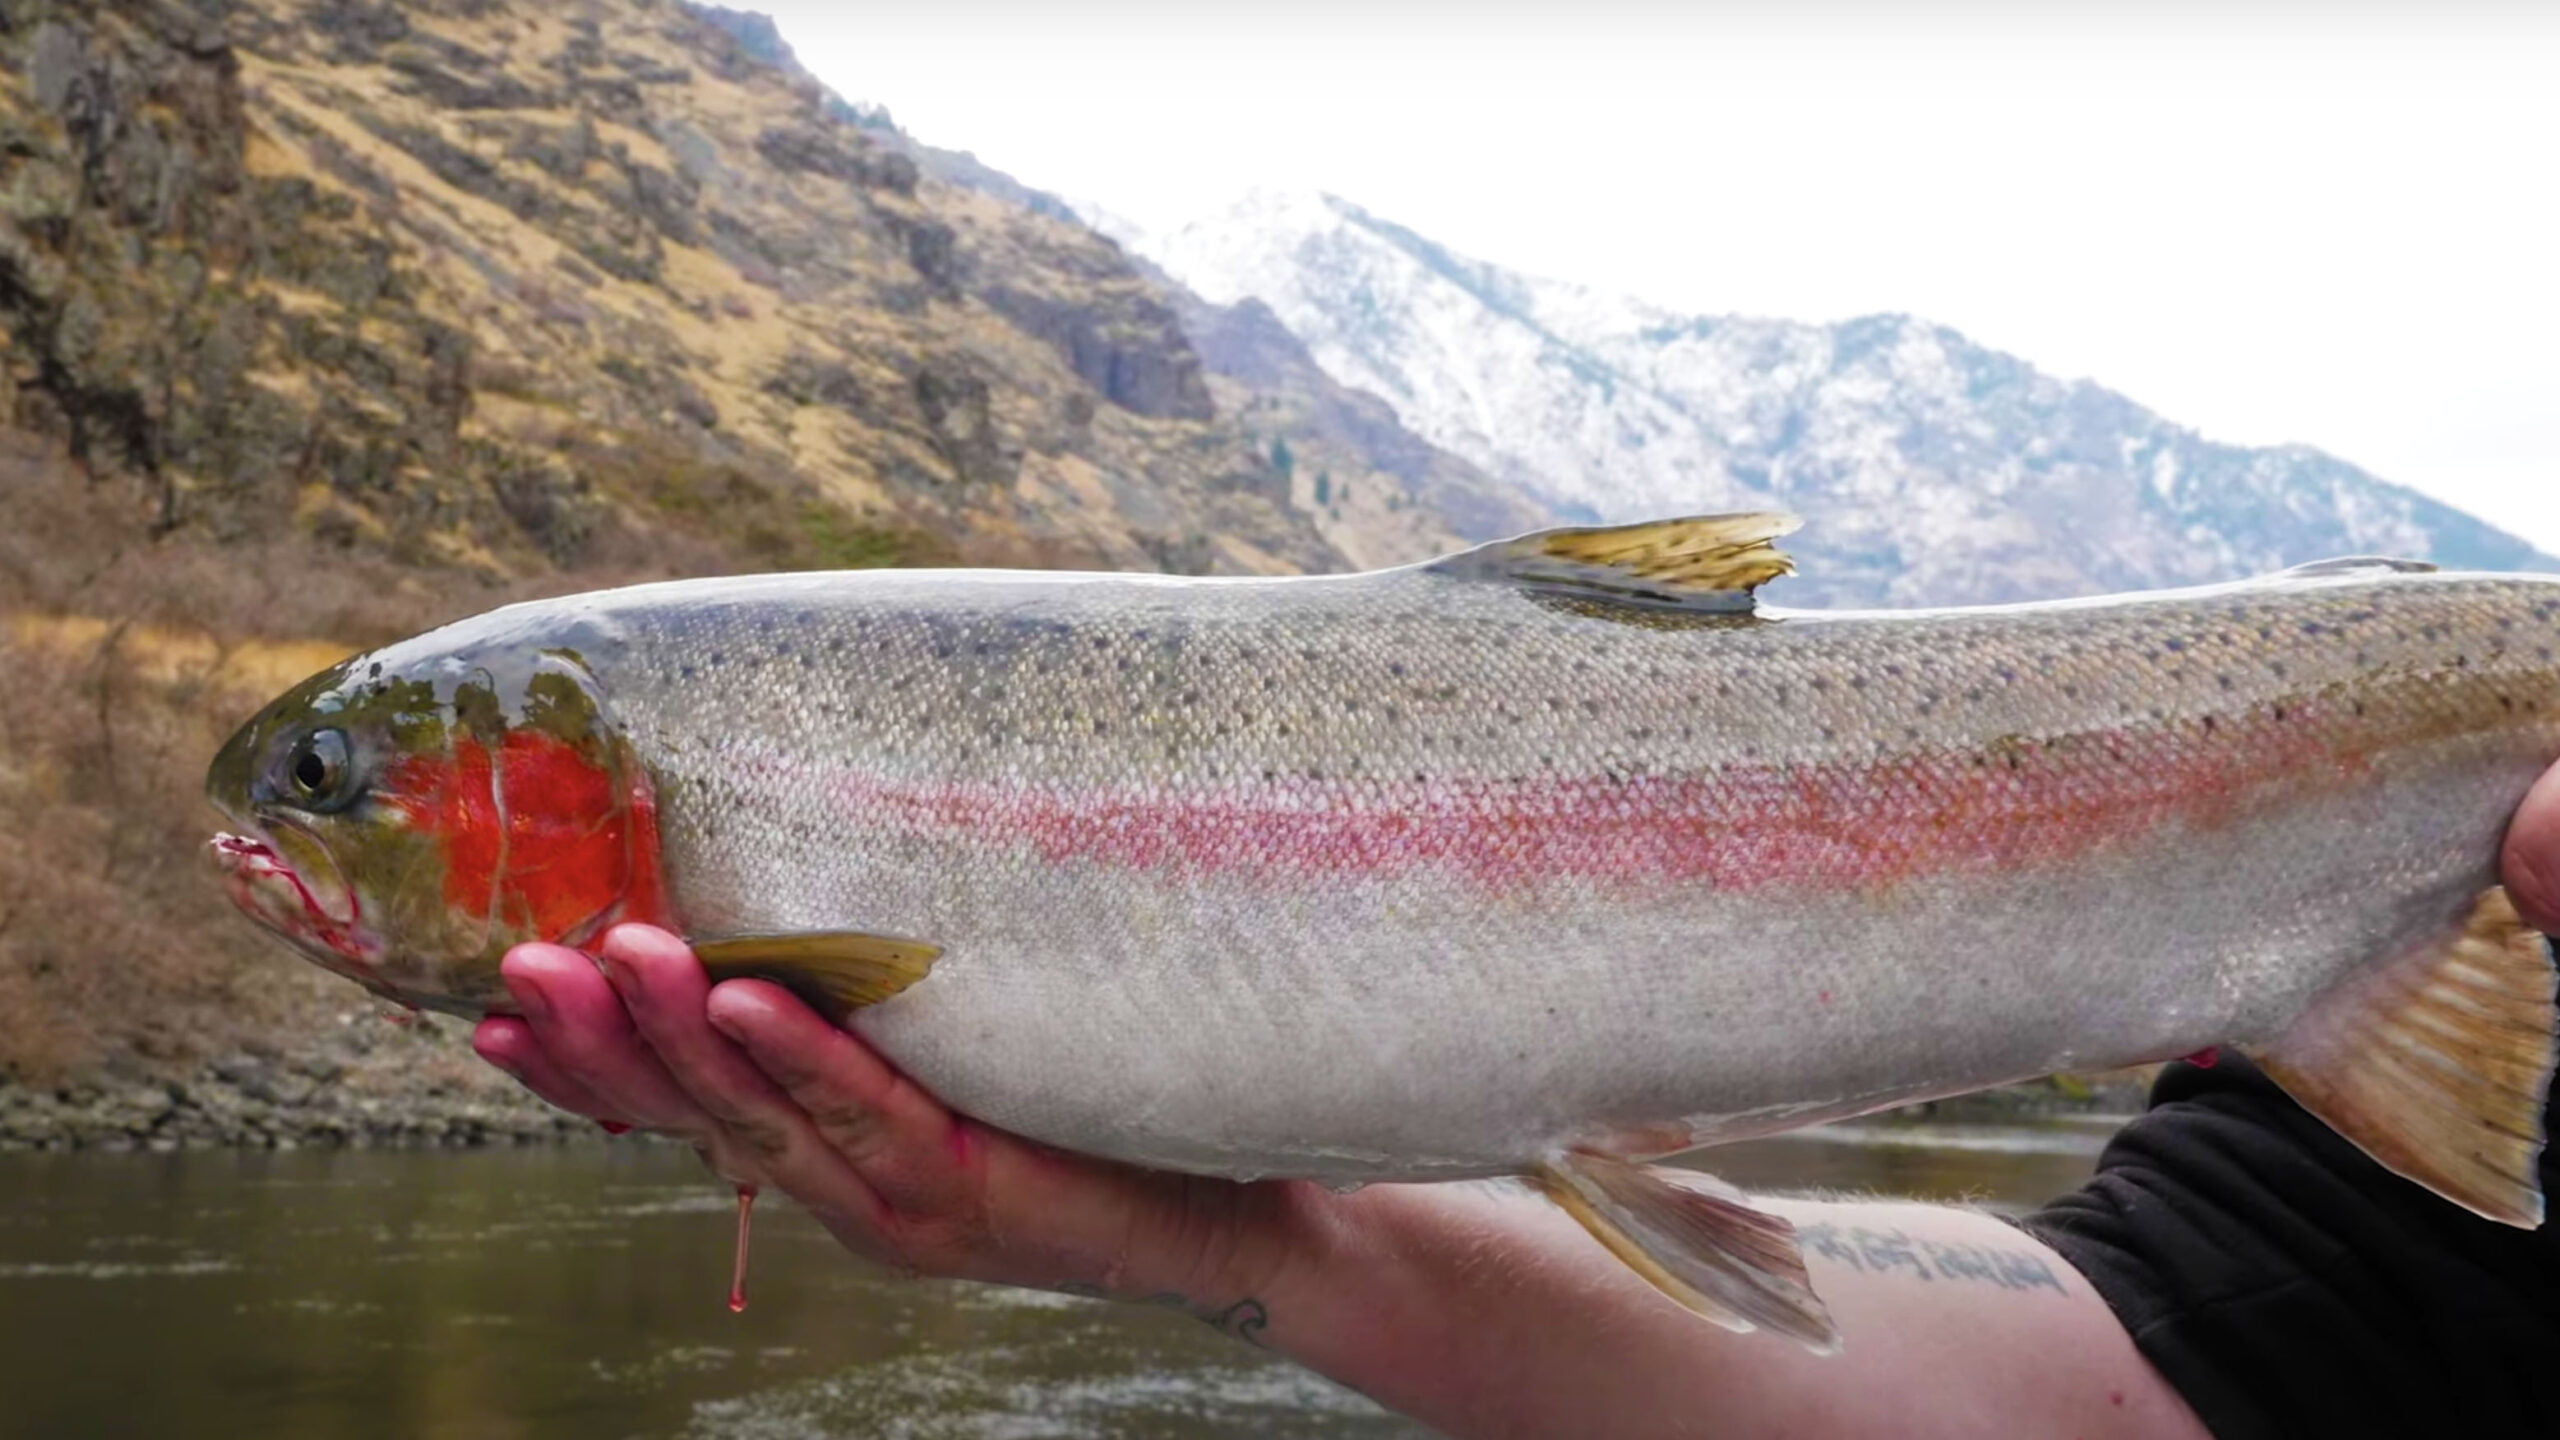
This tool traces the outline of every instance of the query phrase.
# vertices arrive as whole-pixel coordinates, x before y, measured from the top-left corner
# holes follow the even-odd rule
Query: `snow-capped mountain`
[[[2560,568],[2521,539],[2309,447],[2248,448],[2214,443],[2092,382],[2061,380],[1923,319],[1885,314],[1829,324],[1682,314],[1582,286],[1521,276],[1459,255],[1335,196],[1261,194],[1214,218],[1156,234],[1098,215],[1104,228],[1212,302],[1264,301],[1335,379],[1386,398],[1407,426],[1571,517],[1610,519],[1776,505],[1807,516],[1808,529],[1789,543],[1804,570],[1782,593],[1790,603],[1962,603],[2101,592],[2230,578],[2343,553],[2405,554],[2465,568]]]

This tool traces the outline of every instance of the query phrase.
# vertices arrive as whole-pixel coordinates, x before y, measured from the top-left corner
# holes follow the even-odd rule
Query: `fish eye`
[[[307,806],[324,806],[338,800],[348,772],[349,748],[345,733],[331,728],[306,735],[295,744],[287,759],[284,775],[296,800]]]

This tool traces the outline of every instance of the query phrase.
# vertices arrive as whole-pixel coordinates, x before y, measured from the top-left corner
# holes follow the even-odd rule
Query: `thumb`
[[[2560,936],[2560,767],[2544,775],[2519,811],[2507,834],[2503,860],[2503,879],[2524,920],[2548,936]]]

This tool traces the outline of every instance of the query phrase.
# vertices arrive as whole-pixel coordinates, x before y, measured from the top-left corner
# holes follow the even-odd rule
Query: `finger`
[[[874,1225],[887,1223],[887,1210],[879,1198],[821,1136],[801,1108],[753,1064],[739,1047],[712,1028],[705,1015],[709,981],[697,957],[681,939],[653,927],[625,924],[608,933],[598,953],[606,973],[627,1006],[635,1026],[691,1100],[715,1122],[713,1162],[726,1173],[740,1165],[790,1193],[810,1209],[840,1211]],[[878,1253],[889,1247],[875,1234],[868,1248]]]
[[[891,1206],[904,1215],[933,1215],[975,1210],[983,1137],[849,1033],[827,1022],[782,988],[760,980],[726,982],[711,991],[706,1008],[710,1023],[737,1042],[756,1067],[806,1113],[820,1135]]]
[[[502,961],[501,976],[526,1023],[559,1074],[577,1084],[614,1113],[642,1126],[693,1136],[708,1135],[713,1122],[675,1082],[633,1026],[624,1006],[590,959],[576,951],[548,944],[517,945]]]
[[[2560,767],[2545,774],[2526,800],[2512,824],[2505,842],[2503,879],[2525,920],[2546,935],[2560,936]]]
[[[477,1055],[521,1083],[539,1097],[556,1107],[612,1125],[629,1125],[630,1121],[565,1073],[551,1059],[528,1024],[518,1017],[493,1016],[483,1019],[474,1029],[471,1042]]]
[[[732,1133],[730,1137],[758,1155],[777,1158],[790,1145],[797,1107],[753,1065],[737,1047],[709,1026],[704,1012],[710,982],[697,957],[681,939],[655,927],[633,924],[616,927],[606,935],[597,956],[638,1031],[693,1103]]]

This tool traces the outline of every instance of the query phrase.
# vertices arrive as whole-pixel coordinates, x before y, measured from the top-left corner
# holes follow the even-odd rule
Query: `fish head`
[[[651,783],[610,714],[599,683],[576,651],[511,645],[447,649],[407,642],[318,673],[270,703],[230,738],[209,767],[207,797],[232,828],[211,840],[211,851],[238,908],[308,958],[396,1003],[472,1016],[510,1008],[497,966],[509,947],[534,939],[581,946],[621,919],[666,923]]]

